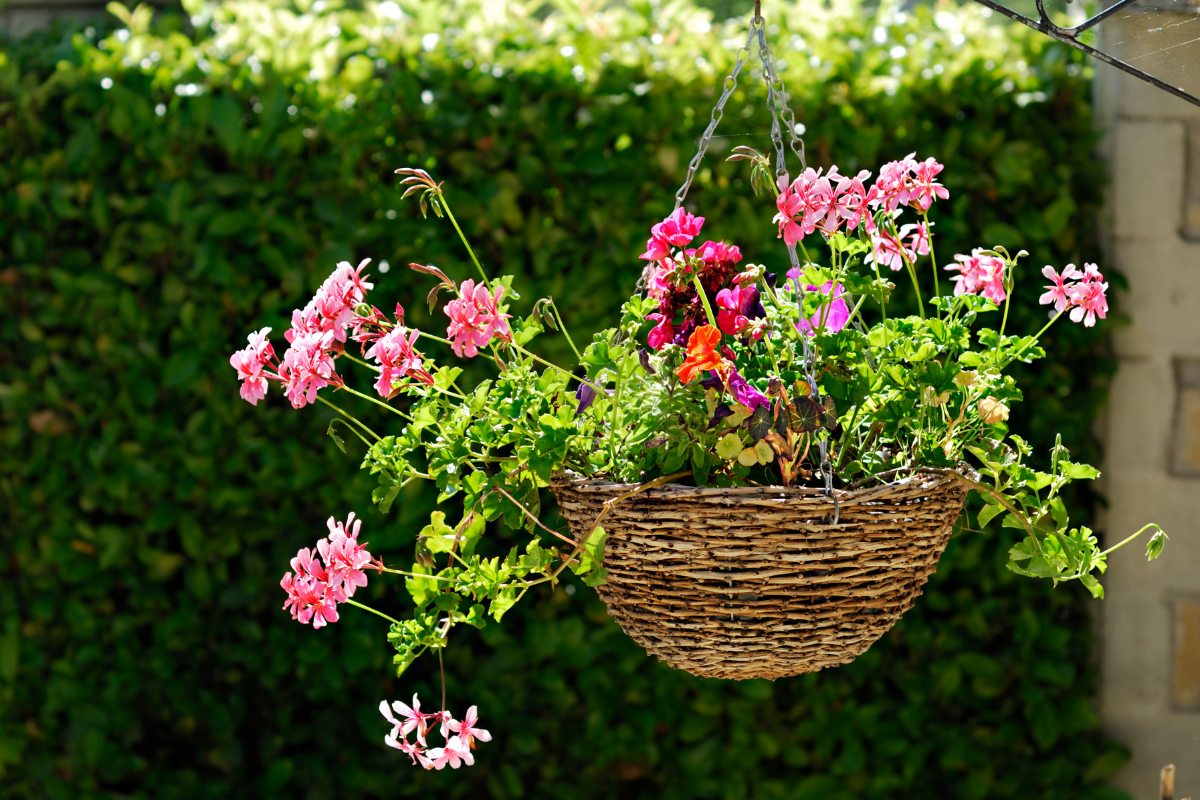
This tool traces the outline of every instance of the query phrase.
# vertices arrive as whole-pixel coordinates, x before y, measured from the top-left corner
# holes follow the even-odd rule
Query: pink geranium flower
[[[866,263],[875,263],[881,266],[888,267],[895,272],[904,268],[906,262],[912,264],[916,258],[915,253],[903,245],[902,240],[905,232],[902,228],[900,241],[885,231],[878,231],[871,237],[872,250],[864,259]]]
[[[486,742],[491,741],[491,734],[486,730],[476,727],[478,720],[477,707],[473,705],[468,710],[462,721],[449,720],[448,729],[457,734],[459,739],[467,745],[470,749],[474,748],[475,740]]]
[[[790,246],[795,244],[806,235],[804,228],[796,221],[798,216],[802,219],[805,207],[803,199],[794,191],[792,187],[788,185],[777,197],[776,201],[778,212],[772,221],[778,224],[777,238],[783,238],[786,244]]]
[[[268,374],[263,371],[275,357],[273,347],[266,337],[272,329],[264,328],[259,331],[248,335],[248,345],[245,349],[235,352],[230,358],[230,363],[235,369],[242,384],[240,392],[241,397],[253,405],[266,397]]]
[[[355,514],[351,512],[345,524],[336,522],[332,516],[326,521],[330,532],[327,538],[318,541],[317,548],[329,574],[328,580],[331,585],[340,587],[346,597],[353,597],[356,587],[366,587],[367,581],[364,569],[371,561],[371,555],[366,549],[366,544],[360,544],[357,539],[363,520],[355,520]]]
[[[998,304],[1006,299],[1006,291],[1004,286],[1005,262],[997,257],[982,254],[982,250],[978,248],[973,251],[971,256],[955,255],[955,263],[944,267],[950,271],[958,271],[962,274],[950,278],[956,284],[954,295],[978,294]]]
[[[948,191],[934,179],[945,167],[932,158],[928,158],[927,160],[916,164],[913,170],[913,187],[910,197],[911,202],[922,211],[927,211],[935,199],[948,199],[949,195]]]
[[[1045,305],[1053,303],[1056,312],[1063,312],[1071,303],[1067,281],[1081,277],[1082,273],[1072,264],[1068,264],[1063,270],[1061,274],[1057,273],[1049,264],[1042,269],[1042,275],[1053,282],[1045,286],[1047,290],[1039,299],[1039,304]]]
[[[337,606],[353,595],[356,589],[367,585],[365,570],[371,562],[371,555],[366,549],[366,544],[357,542],[362,520],[355,520],[355,513],[350,513],[345,523],[336,523],[332,517],[327,522],[329,536],[318,541],[315,549],[301,548],[290,562],[292,572],[285,573],[280,584],[288,595],[283,608],[291,613],[292,617],[304,624],[311,621],[315,629],[339,620]]]
[[[826,232],[830,232],[829,219],[836,218],[832,229],[836,229],[836,223],[844,222],[849,231],[858,228],[869,208],[867,204],[867,192],[863,183],[870,177],[870,171],[862,170],[854,178],[844,177],[838,182],[825,226]]]
[[[375,389],[380,396],[387,398],[391,396],[394,384],[407,377],[428,385],[433,385],[433,377],[424,369],[422,356],[414,349],[420,332],[413,328],[406,336],[406,329],[399,327],[394,327],[378,339],[365,353],[367,358],[374,358],[381,368],[379,377],[376,382]]]
[[[1097,318],[1105,319],[1108,308],[1106,293],[1108,286],[1094,264],[1085,264],[1083,279],[1067,289],[1072,305],[1070,317],[1073,322],[1084,322],[1085,327],[1093,327]]]
[[[294,407],[298,409],[316,400],[318,390],[330,385],[339,386],[343,384],[335,370],[332,352],[334,337],[332,332],[300,334],[294,338],[280,365],[279,374],[285,384],[285,394]]]
[[[881,207],[893,213],[900,205],[907,205],[912,195],[910,176],[917,164],[914,159],[915,153],[911,153],[903,159],[886,164],[882,167],[867,201],[875,208]]]
[[[476,285],[473,280],[467,279],[461,284],[459,298],[448,302],[443,309],[451,321],[446,334],[452,340],[452,348],[458,357],[473,357],[494,338],[511,341],[511,332],[507,321],[512,315],[499,313],[498,303],[504,291],[504,286],[497,286],[493,296],[483,283]]]
[[[385,744],[401,751],[425,768],[441,770],[447,766],[456,769],[465,764],[474,765],[473,749],[476,741],[491,741],[490,732],[477,727],[477,708],[472,705],[463,721],[457,721],[446,711],[421,713],[419,699],[414,694],[412,707],[395,700],[390,706],[385,700],[379,704],[379,711],[393,728],[384,738]],[[427,748],[426,732],[437,725],[446,743],[441,747]],[[417,741],[410,743],[407,736],[415,731],[417,735]],[[393,709],[400,717],[393,715]]]

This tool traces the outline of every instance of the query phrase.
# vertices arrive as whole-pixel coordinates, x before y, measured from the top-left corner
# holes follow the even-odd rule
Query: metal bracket
[[[1118,0],[1113,5],[1078,25],[1070,28],[1063,28],[1051,21],[1045,9],[1043,0],[1035,0],[1040,19],[1035,21],[1009,9],[994,0],[974,0],[982,5],[1059,41],[1069,45],[1082,52],[1195,105],[1200,106],[1200,99],[1183,90],[1079,41],[1077,36],[1110,17],[1118,11],[1131,5],[1138,0]]]

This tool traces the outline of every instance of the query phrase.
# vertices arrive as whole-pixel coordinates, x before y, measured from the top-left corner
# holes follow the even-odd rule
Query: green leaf
[[[1005,508],[997,504],[985,504],[978,514],[978,523],[981,528],[985,527],[994,517],[1004,512]]]
[[[1079,579],[1082,584],[1087,588],[1094,598],[1099,599],[1103,599],[1104,595],[1104,591],[1103,587],[1093,575],[1089,574],[1083,574]]]

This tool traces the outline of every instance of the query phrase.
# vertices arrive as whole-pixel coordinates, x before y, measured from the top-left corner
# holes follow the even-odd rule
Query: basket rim
[[[881,481],[875,486],[851,484],[851,488],[832,489],[832,495],[826,495],[825,489],[817,487],[754,486],[715,487],[688,486],[670,483],[640,492],[640,497],[676,498],[751,497],[802,498],[825,499],[835,497],[839,502],[849,499],[868,499],[875,494],[888,493],[897,489],[916,489],[931,491],[943,488],[948,484],[957,483],[967,488],[953,477],[955,473],[970,479],[976,477],[970,466],[960,462],[958,468],[941,472],[923,472],[918,470],[896,480]],[[638,483],[616,483],[597,477],[588,477],[569,470],[552,475],[551,488],[562,486],[584,492],[609,493],[634,491],[645,484]],[[875,478],[866,478],[868,482]]]

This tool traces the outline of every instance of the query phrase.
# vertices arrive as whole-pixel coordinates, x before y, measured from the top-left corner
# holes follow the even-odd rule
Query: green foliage
[[[278,580],[293,552],[321,534],[324,517],[358,509],[372,550],[386,557],[415,547],[435,497],[404,483],[409,441],[370,451],[339,427],[346,454],[326,434],[333,417],[322,405],[296,414],[275,395],[255,409],[238,399],[227,355],[242,344],[229,333],[286,322],[338,259],[434,263],[456,278],[471,271],[444,222],[401,204],[392,169],[409,165],[444,171],[457,217],[487,263],[518,273],[530,299],[548,297],[572,313],[576,342],[607,323],[636,279],[647,227],[667,212],[740,31],[716,26],[690,5],[634,2],[586,17],[567,2],[536,14],[517,3],[404,2],[401,17],[250,0],[191,10],[198,35],[181,18],[132,16],[133,36],[67,26],[0,45],[0,533],[0,797],[270,797],[300,791],[315,797],[397,797],[438,790],[495,797],[1096,798],[1124,754],[1095,734],[1086,595],[1074,585],[1054,591],[1004,570],[1012,531],[965,532],[951,544],[925,594],[886,639],[843,669],[772,683],[699,680],[654,663],[615,628],[588,587],[560,584],[498,626],[460,627],[446,660],[451,708],[475,702],[495,737],[468,772],[426,774],[383,746],[378,700],[435,695],[436,667],[428,657],[394,680],[376,617],[347,610],[340,623],[315,632],[288,621]],[[944,160],[951,199],[937,230],[954,253],[981,243],[1027,247],[1032,265],[1094,259],[1092,220],[1101,188],[1082,63],[1074,53],[1025,31],[993,27],[974,10],[900,16],[839,3],[829,9],[765,7],[812,162],[853,172],[914,151]],[[1010,426],[1045,451],[1055,430],[1086,460],[1095,453],[1088,432],[1112,364],[1098,348],[1100,330],[1055,328],[1056,360],[1018,378],[1027,390]],[[692,191],[712,237],[738,240],[750,261],[779,265],[782,252],[741,167],[721,160],[733,145],[766,139],[761,87],[743,78]],[[431,319],[408,271],[376,273],[378,293],[413,297],[407,314],[418,327]],[[410,603],[373,577],[365,601],[389,613]],[[1025,304],[1009,315],[1012,330],[1036,330],[1043,310]],[[566,356],[567,340],[550,331],[536,340],[544,356]],[[390,634],[410,649],[428,641],[428,624]],[[368,426],[382,421],[368,403],[345,403]],[[374,483],[392,509],[364,508]],[[455,610],[477,625],[486,619],[465,602]]]

